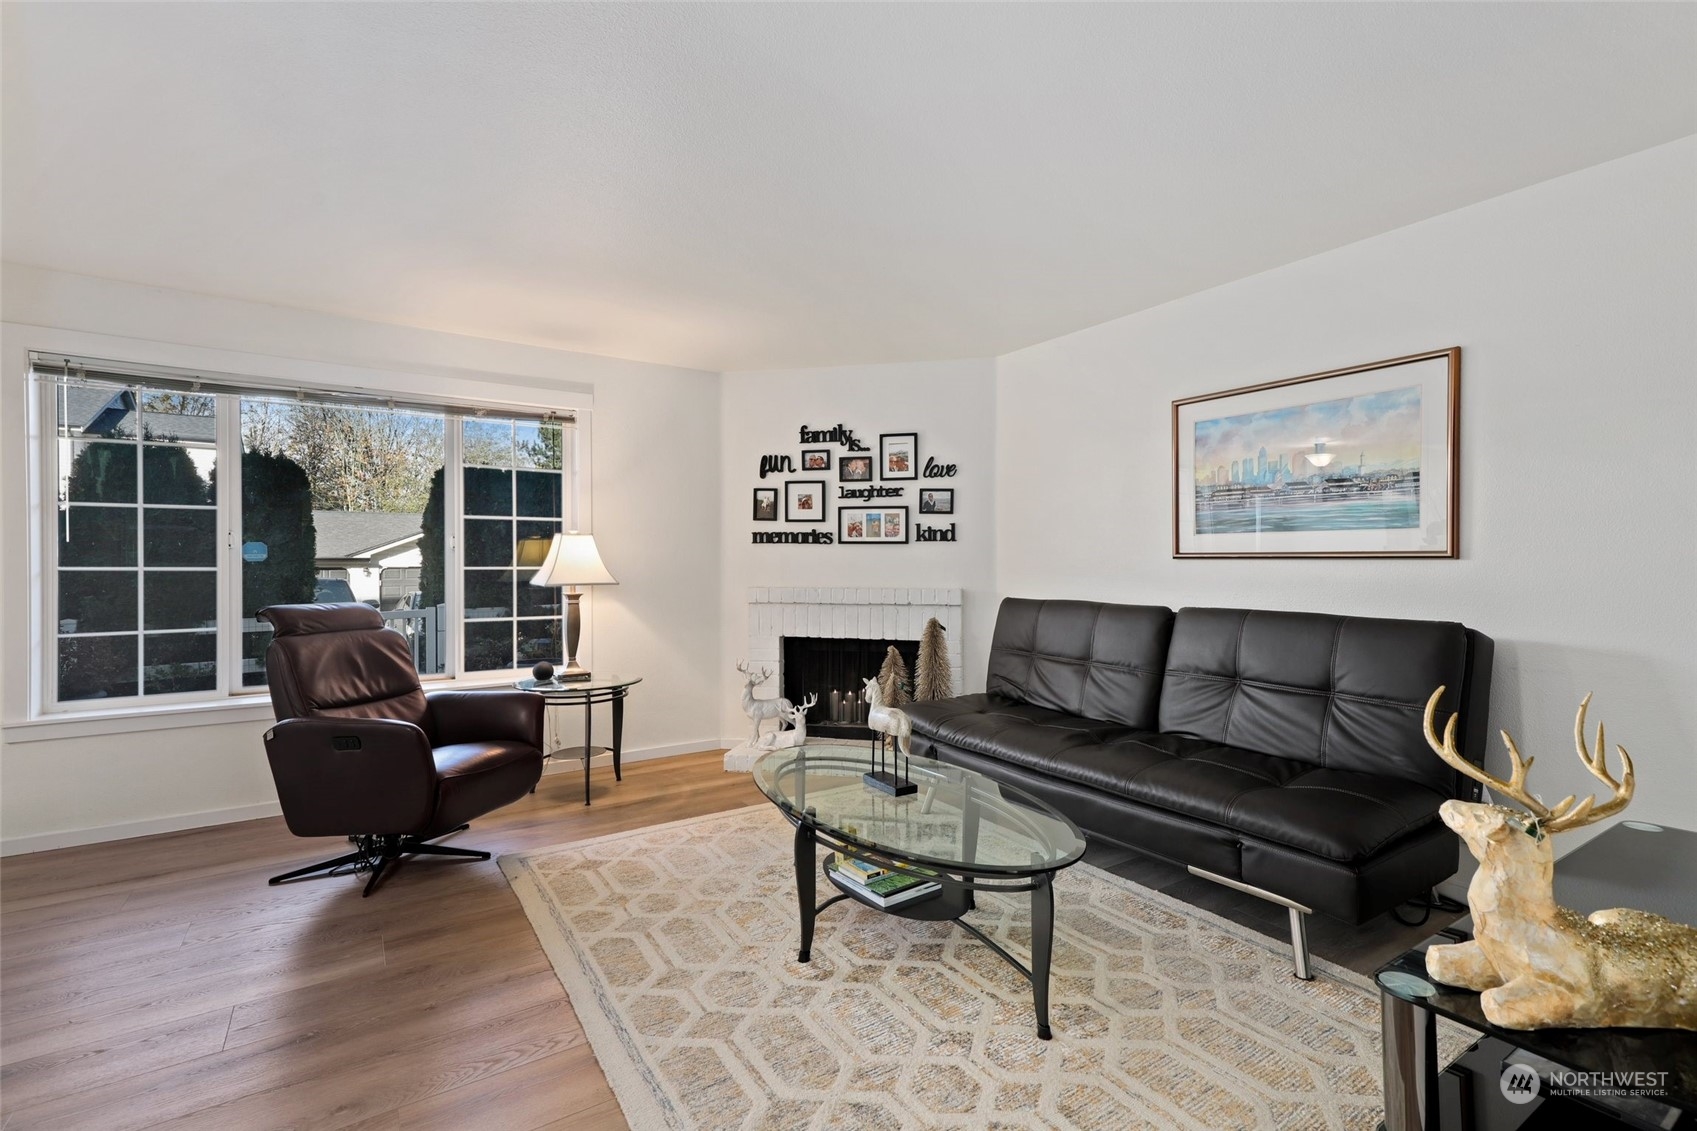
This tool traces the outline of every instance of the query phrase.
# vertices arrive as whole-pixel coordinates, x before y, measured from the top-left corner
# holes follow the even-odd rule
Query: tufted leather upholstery
[[[909,706],[916,753],[966,765],[1036,791],[1097,836],[1250,882],[1351,921],[1360,921],[1431,887],[1455,871],[1456,844],[1436,816],[1443,799],[1478,794],[1425,747],[1420,720],[1427,696],[1439,683],[1449,686],[1445,708],[1462,710],[1466,753],[1482,753],[1491,651],[1489,639],[1458,624],[1240,610],[1159,608],[1011,599],[1004,601],[994,637],[986,693]]]
[[[423,691],[405,639],[387,628],[379,612],[363,604],[271,606],[258,614],[275,626],[275,637],[267,652],[267,672],[277,724],[266,733],[265,745],[286,821],[296,836],[380,834],[431,838],[524,796],[539,780],[543,763],[543,699],[523,691]]]

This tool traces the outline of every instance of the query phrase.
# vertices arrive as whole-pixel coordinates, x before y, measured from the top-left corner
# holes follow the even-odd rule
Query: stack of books
[[[886,909],[918,901],[939,894],[942,886],[933,879],[934,873],[914,868],[887,868],[837,852],[827,864],[827,870],[842,887],[878,907]]]

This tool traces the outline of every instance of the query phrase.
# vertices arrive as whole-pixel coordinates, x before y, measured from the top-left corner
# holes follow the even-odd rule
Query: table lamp
[[[576,653],[581,633],[580,586],[618,584],[603,563],[592,535],[575,533],[555,534],[543,562],[529,583],[535,586],[564,587],[567,605],[566,620],[566,668],[554,676],[561,681],[581,681],[591,679],[591,673],[577,662]]]

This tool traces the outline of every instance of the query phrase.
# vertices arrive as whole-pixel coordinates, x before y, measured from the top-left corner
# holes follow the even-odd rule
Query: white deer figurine
[[[817,695],[810,695],[806,700],[790,709],[782,715],[782,721],[790,724],[791,729],[769,732],[760,738],[759,746],[764,749],[781,749],[802,747],[806,741],[806,712],[818,702]]]
[[[874,731],[894,740],[898,751],[902,757],[911,757],[910,744],[912,725],[908,714],[896,707],[884,707],[877,679],[864,679],[866,704],[868,708],[867,726]]]
[[[751,672],[746,662],[739,662],[735,668],[746,677],[741,696],[741,708],[752,721],[751,744],[758,744],[761,738],[760,725],[768,719],[777,719],[781,730],[784,718],[793,710],[790,702],[786,698],[756,699],[752,690],[771,676],[771,668],[762,668],[757,674]]]
[[[1448,799],[1438,810],[1445,823],[1461,837],[1480,865],[1467,890],[1475,936],[1471,941],[1429,948],[1426,970],[1440,982],[1479,991],[1482,1010],[1491,1023],[1516,1030],[1555,1027],[1659,1027],[1697,1029],[1697,928],[1633,909],[1596,910],[1587,917],[1554,902],[1552,835],[1586,825],[1625,809],[1634,792],[1634,765],[1624,749],[1616,746],[1622,770],[1619,780],[1608,772],[1603,727],[1599,724],[1593,752],[1584,734],[1588,695],[1575,718],[1575,740],[1581,762],[1610,792],[1606,801],[1570,796],[1548,807],[1528,791],[1525,780],[1534,759],[1523,757],[1509,734],[1501,733],[1512,763],[1506,782],[1465,760],[1456,748],[1454,715],[1439,735],[1433,722],[1442,687],[1431,696],[1425,711],[1425,736],[1432,749],[1450,766],[1526,810]]]

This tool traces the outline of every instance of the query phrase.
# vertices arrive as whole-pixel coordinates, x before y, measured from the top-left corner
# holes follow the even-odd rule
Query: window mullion
[[[217,585],[217,693],[232,696],[241,690],[242,642],[240,537],[241,461],[240,401],[235,395],[221,394],[215,398],[215,443],[217,474],[214,503],[224,544],[217,558],[219,574]]]
[[[443,673],[450,679],[459,677],[463,670],[462,622],[465,610],[463,576],[461,565],[461,536],[464,518],[462,422],[450,417],[444,424],[444,475],[443,594],[445,603],[441,612],[440,638],[446,655],[442,657]]]

